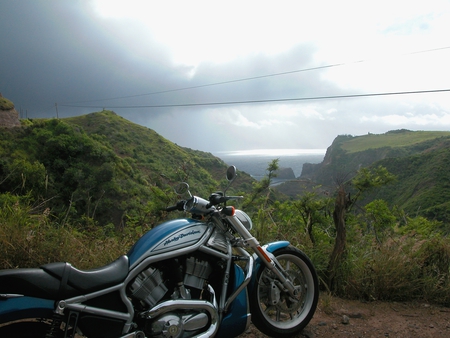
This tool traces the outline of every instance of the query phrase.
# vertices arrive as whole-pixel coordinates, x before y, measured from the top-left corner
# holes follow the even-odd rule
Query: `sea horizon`
[[[217,151],[212,153],[220,157],[220,155],[225,156],[261,156],[265,157],[270,156],[287,156],[310,155],[325,155],[327,149],[294,149],[284,148],[282,149],[251,149],[243,150],[221,151]]]
[[[251,150],[218,151],[212,154],[222,159],[227,164],[236,166],[238,170],[244,171],[257,179],[260,179],[266,175],[266,170],[270,162],[275,159],[279,159],[279,166],[283,168],[292,168],[296,177],[301,176],[302,168],[304,163],[319,163],[323,161],[327,149],[254,149]]]

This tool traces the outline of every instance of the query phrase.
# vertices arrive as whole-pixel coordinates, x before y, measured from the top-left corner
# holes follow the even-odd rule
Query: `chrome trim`
[[[225,254],[221,252],[219,252],[209,247],[202,245],[204,246],[199,247],[199,251],[212,255],[222,259],[227,260],[230,258],[230,254]]]
[[[247,316],[246,326],[244,331],[245,333],[250,326],[251,322],[251,313],[248,313]]]
[[[145,333],[141,331],[135,331],[137,332],[133,332],[125,335],[121,337],[118,338],[146,338]]]
[[[127,313],[122,313],[120,312],[103,309],[88,306],[81,304],[71,304],[67,306],[68,309],[77,311],[87,313],[104,316],[111,318],[113,318],[128,321],[129,317],[131,316]]]
[[[24,295],[20,294],[0,294],[0,300],[14,298],[24,297]]]
[[[150,310],[142,314],[143,318],[151,319],[155,318],[167,312],[172,311],[183,309],[188,310],[206,310],[209,314],[211,319],[211,323],[208,329],[203,333],[194,337],[201,338],[208,338],[213,336],[217,333],[219,326],[219,315],[216,302],[215,295],[213,288],[209,286],[209,289],[213,296],[213,303],[203,300],[169,300],[159,304]]]
[[[227,261],[227,266],[224,275],[222,289],[220,300],[219,310],[220,314],[222,314],[225,308],[226,302],[226,295],[228,291],[228,288],[230,273],[232,261],[231,256],[230,256]],[[231,244],[229,242],[228,244],[229,249],[228,252],[232,252]]]
[[[244,288],[247,286],[251,279],[253,271],[253,263],[254,261],[251,255],[247,252],[241,248],[236,248],[236,250],[241,251],[239,252],[248,258],[246,275],[243,282],[241,284],[233,293],[227,300],[224,307],[224,311],[226,312],[231,304]]]
[[[94,314],[118,319],[126,321],[126,325],[131,324],[134,314],[134,310],[132,306],[131,302],[127,297],[125,302],[122,296],[123,289],[125,291],[125,286],[123,283],[112,287],[88,294],[71,298],[69,299],[59,301],[57,305],[57,313],[62,314],[65,309]],[[105,295],[109,293],[115,292],[116,291],[120,292],[122,301],[124,301],[128,311],[127,313],[89,306],[82,304],[82,303],[94,298]],[[127,326],[127,330],[130,328]]]

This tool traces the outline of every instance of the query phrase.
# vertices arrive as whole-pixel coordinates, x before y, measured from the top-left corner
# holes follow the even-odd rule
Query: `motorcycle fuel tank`
[[[137,241],[128,253],[129,260],[131,268],[144,256],[148,256],[165,252],[172,251],[192,245],[198,242],[205,233],[208,227],[205,223],[202,223],[192,219],[176,219],[161,224],[149,231]]]

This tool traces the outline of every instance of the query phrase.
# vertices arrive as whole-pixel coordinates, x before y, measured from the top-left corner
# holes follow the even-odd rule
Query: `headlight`
[[[238,209],[235,210],[235,215],[245,227],[247,230],[251,230],[252,228],[252,222],[249,216],[244,212]]]

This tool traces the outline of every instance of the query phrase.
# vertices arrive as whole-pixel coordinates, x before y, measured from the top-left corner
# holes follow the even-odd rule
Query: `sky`
[[[397,129],[424,130],[450,130],[450,0],[411,1],[395,0],[361,1],[344,0],[338,1],[242,1],[61,0],[0,0],[0,93],[14,103],[22,118],[70,117],[108,109],[133,122],[148,127],[181,146],[209,152],[273,149],[326,149],[338,135],[378,134]]]

